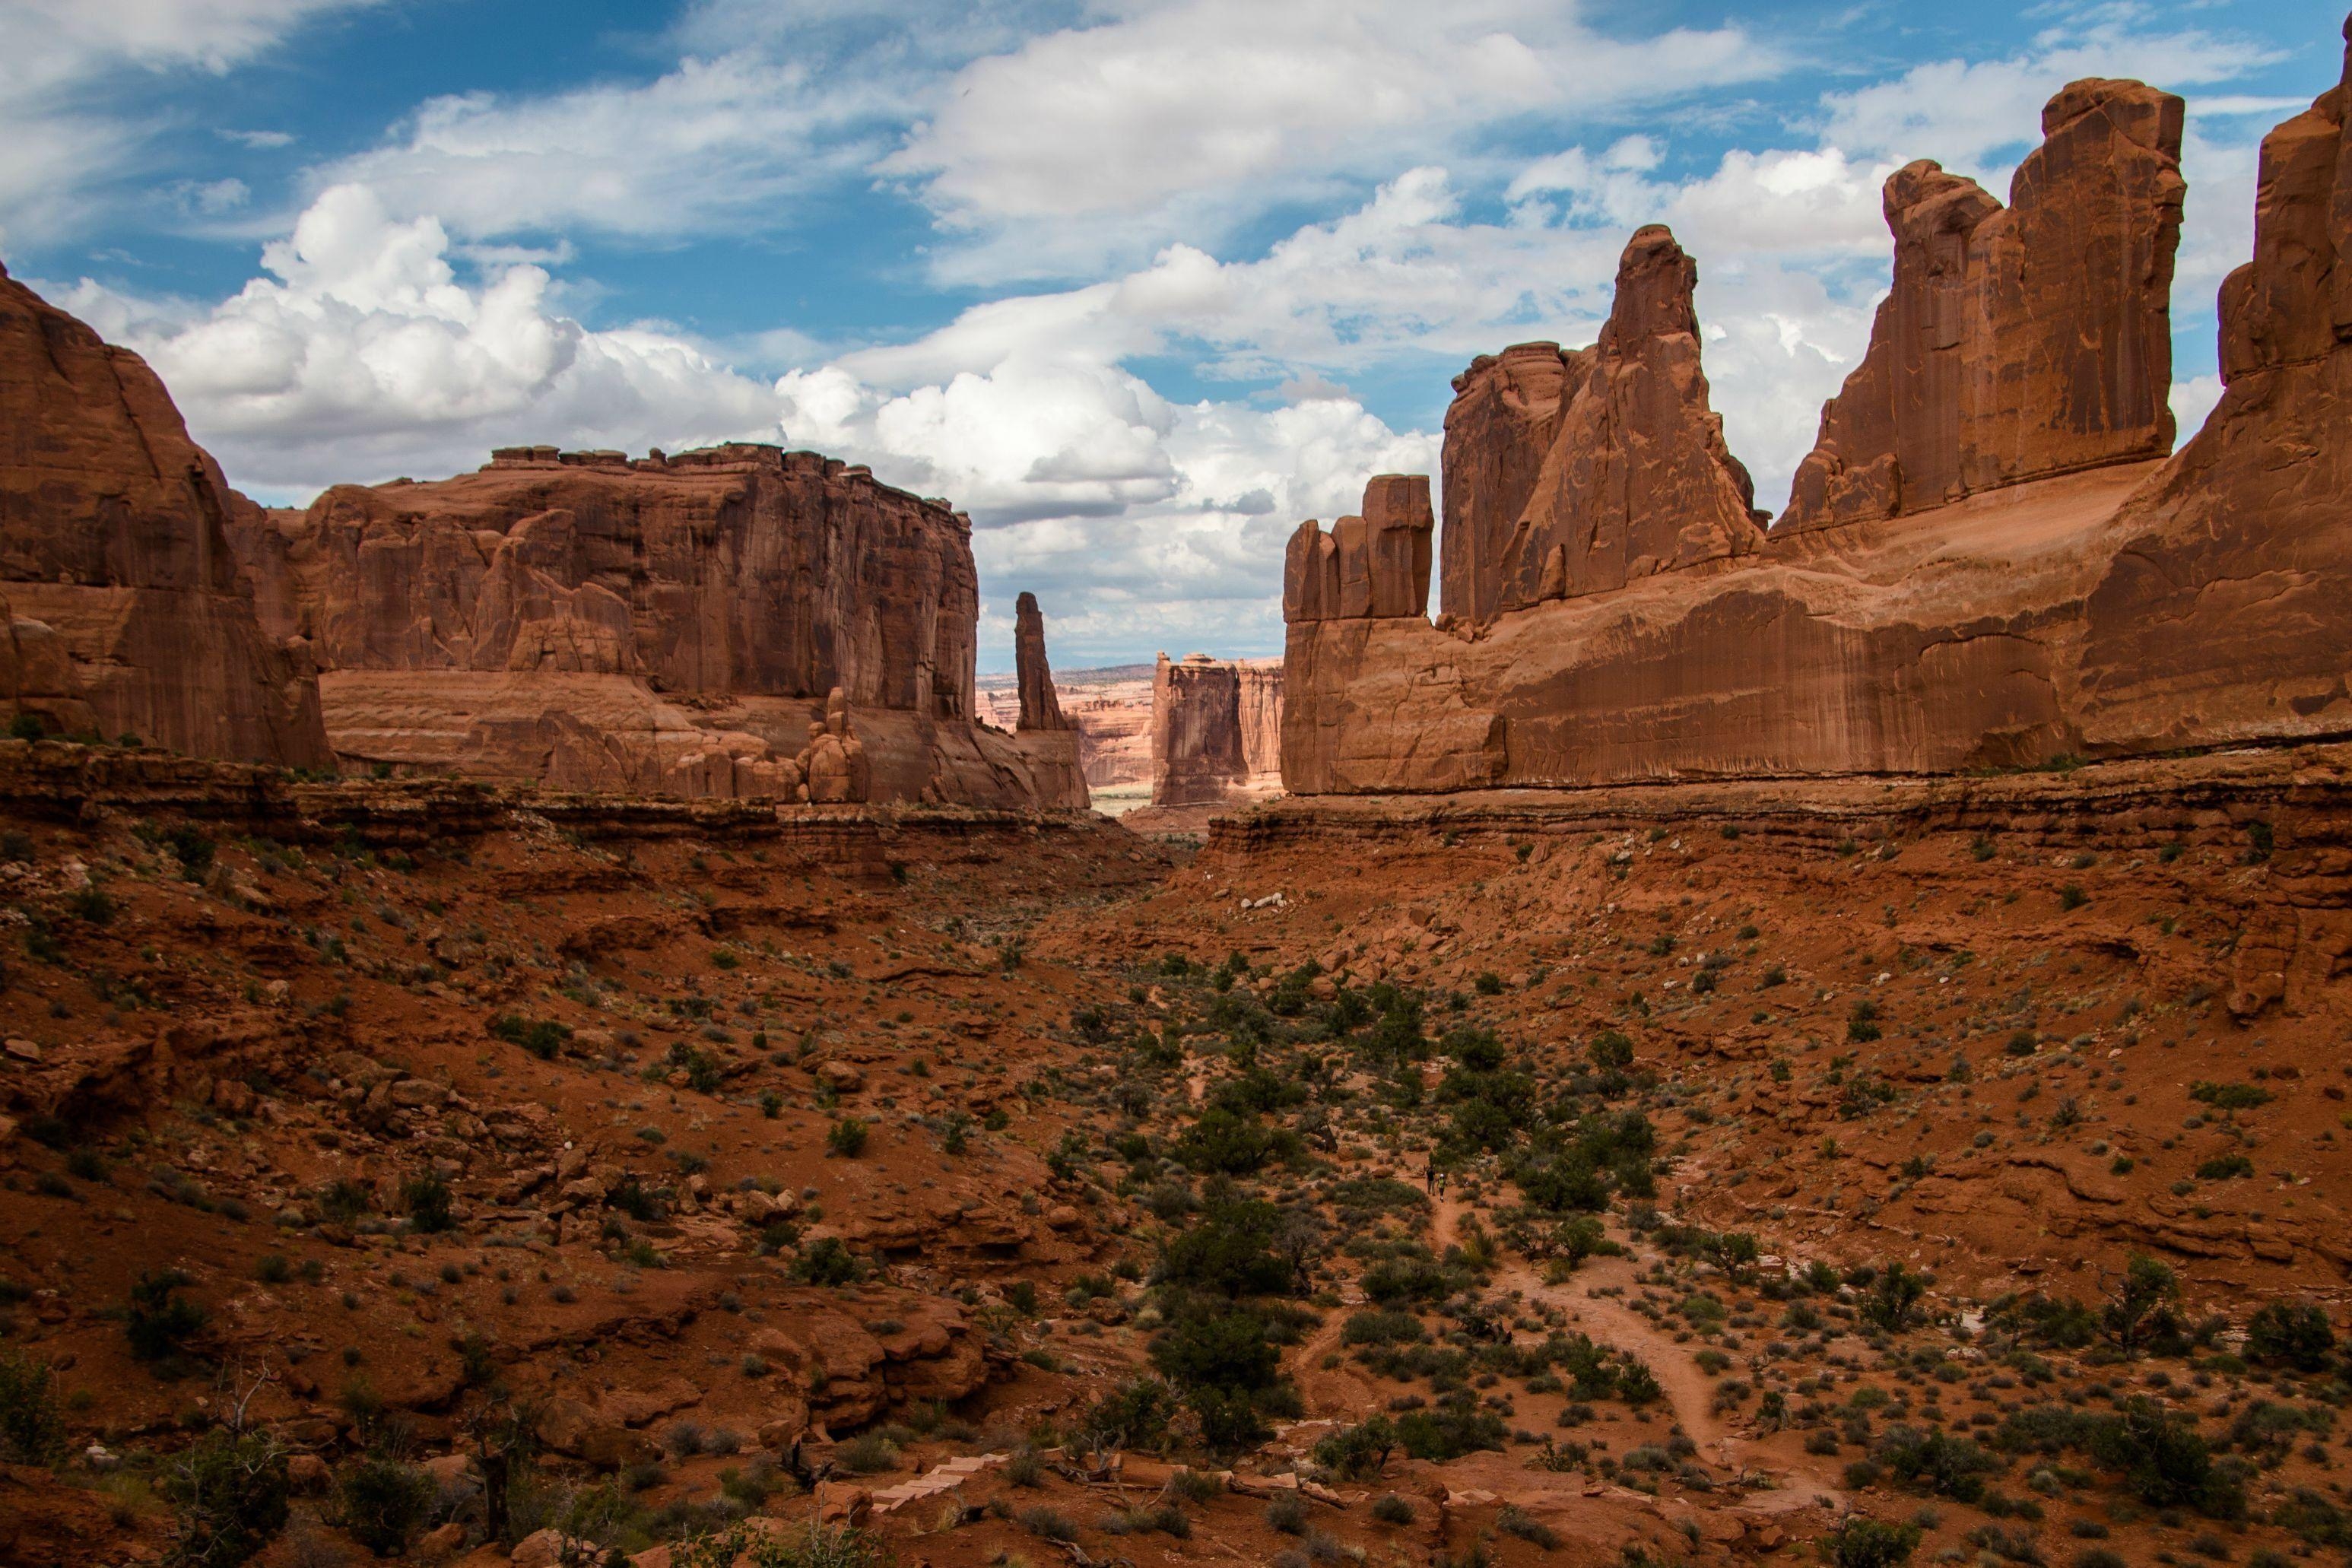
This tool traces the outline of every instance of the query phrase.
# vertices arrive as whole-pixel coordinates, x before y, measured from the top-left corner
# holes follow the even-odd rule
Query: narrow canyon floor
[[[320,780],[106,748],[0,741],[0,1560],[9,1563],[2112,1563],[2342,1560],[2352,1539],[2343,1437],[2352,943],[2352,749],[2315,747],[1927,781],[1733,783],[1367,802],[1276,801],[1217,821],[1198,850],[1091,816],[620,800],[416,781]]]

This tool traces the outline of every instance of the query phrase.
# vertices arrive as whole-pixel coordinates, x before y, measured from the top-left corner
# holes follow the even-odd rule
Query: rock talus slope
[[[1695,333],[1643,334],[1628,324],[1683,321],[1664,237],[1635,237],[1611,328],[1547,455],[1543,475],[1613,474],[1600,495],[1646,494],[1640,510],[1594,514],[1563,537],[1538,531],[1549,479],[1539,477],[1518,518],[1505,521],[1531,423],[1497,417],[1499,363],[1472,370],[1447,444],[1448,472],[1496,502],[1459,523],[1486,541],[1512,529],[1494,621],[1374,614],[1339,591],[1339,539],[1302,526],[1286,560],[1286,788],[1304,794],[1414,792],[1723,776],[1949,772],[2343,732],[2352,622],[2329,587],[2349,563],[2347,375],[2352,369],[2352,291],[2341,265],[2352,213],[2341,86],[2265,143],[2255,258],[2223,288],[2225,395],[2201,433],[2168,462],[2167,300],[2180,205],[2178,100],[2132,83],[2089,80],[2057,93],[2006,208],[1927,163],[1898,171],[1887,186],[1897,278],[1864,363],[1832,406],[1788,517],[1768,538],[1732,512],[1737,466],[1714,457]],[[1679,432],[1679,468],[1636,481],[1613,456],[1629,422],[1601,417],[1605,406],[1632,410],[1648,430]],[[1603,395],[1612,338],[1629,392]],[[1630,354],[1627,343],[1670,339],[1690,350]],[[1537,540],[1553,563],[1528,596]],[[1480,559],[1475,540],[1446,559]]]
[[[191,439],[165,389],[147,365],[0,271],[0,575],[12,616],[19,705],[61,723],[126,734],[195,754],[316,767],[331,760],[315,683],[303,658],[264,634],[226,535],[259,510],[228,487],[216,463]]]

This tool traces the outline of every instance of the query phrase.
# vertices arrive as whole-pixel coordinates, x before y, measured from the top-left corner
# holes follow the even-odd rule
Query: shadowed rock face
[[[1320,531],[1302,528],[1289,558],[1284,773],[1290,793],[1393,793],[1705,777],[1946,773],[2038,764],[2058,754],[2126,755],[2352,732],[2352,601],[2342,591],[2352,547],[2352,170],[2342,86],[2264,143],[2255,256],[2222,289],[2224,395],[2202,433],[2168,461],[2166,299],[2179,210],[2178,100],[2132,83],[2084,82],[2056,96],[2008,209],[1931,164],[1913,164],[1889,184],[1898,279],[1865,362],[1833,405],[1790,519],[1760,547],[1708,553],[1738,532],[1675,531],[1695,569],[1613,577],[1601,529],[1560,540],[1544,592],[1518,605],[1555,458],[1598,451],[1629,424],[1580,423],[1610,383],[1631,341],[1670,342],[1678,313],[1663,242],[1636,237],[1615,316],[1514,531],[1495,619],[1483,626],[1344,615]],[[1710,467],[1701,399],[1685,400],[1677,483],[1649,494],[1704,498]],[[1647,529],[1695,515],[1662,500],[1634,517]],[[1919,513],[1919,476],[1934,476],[1932,514]],[[1674,426],[1638,395],[1627,405]],[[1696,365],[1661,349],[1654,363]],[[1491,539],[1497,517],[1470,518]]]
[[[302,659],[263,634],[226,531],[259,510],[227,486],[215,462],[192,440],[162,384],[139,356],[115,347],[0,271],[0,574],[14,615],[39,626],[13,638],[33,651],[35,710],[200,755],[317,767],[330,760],[315,683]]]
[[[1077,809],[1087,808],[1091,800],[1081,759],[1081,739],[1076,728],[1066,719],[1060,708],[1047,658],[1042,613],[1033,593],[1023,592],[1016,603],[1016,672],[1020,702],[1016,733],[1036,763],[1042,804]]]
[[[1152,805],[1159,807],[1210,805],[1238,795],[1269,793],[1278,786],[1284,679],[1283,667],[1267,660],[1221,661],[1197,652],[1178,662],[1159,657],[1152,692]]]
[[[1564,353],[1555,342],[1534,342],[1507,347],[1500,356],[1479,355],[1453,384],[1456,395],[1445,416],[1443,463],[1444,526],[1440,536],[1441,613],[1473,626],[1489,624],[1499,611],[1503,554],[1513,524],[1527,506],[1569,406],[1589,374],[1594,351]]]
[[[2063,89],[2042,111],[2043,142],[2016,170],[2007,208],[1976,184],[1926,160],[1908,164],[1887,180],[1883,205],[1895,243],[1893,289],[1879,308],[1866,357],[1823,411],[1819,444],[1797,472],[1782,532],[1922,511],[1986,489],[2099,465],[2161,458],[2171,450],[2169,296],[2185,186],[2179,169],[2183,100],[2136,82],[2090,79]]]
[[[563,781],[579,786],[744,795],[773,791],[838,689],[868,758],[874,797],[1037,805],[1068,792],[1047,782],[1024,746],[975,722],[973,688],[978,595],[967,521],[946,507],[877,483],[867,470],[807,453],[740,444],[633,461],[617,453],[502,448],[482,470],[437,482],[334,487],[306,510],[253,516],[233,531],[268,626],[309,641],[325,674],[329,726],[338,752],[358,760]]]

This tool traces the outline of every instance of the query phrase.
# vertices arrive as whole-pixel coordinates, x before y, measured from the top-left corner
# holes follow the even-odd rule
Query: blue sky
[[[526,0],[6,0],[0,4],[0,256],[12,272],[151,358],[236,484],[267,501],[301,502],[328,482],[457,472],[509,441],[643,448],[741,437],[823,448],[973,512],[984,599],[982,668],[1008,665],[1013,595],[1039,592],[1058,664],[1278,651],[1280,545],[1299,519],[1348,511],[1372,472],[1433,470],[1449,379],[1472,354],[1530,338],[1591,341],[1625,235],[1663,219],[1699,259],[1708,371],[1731,443],[1777,508],[1826,398],[1859,355],[1889,261],[1877,188],[1892,167],[1927,155],[2002,194],[2051,91],[2081,75],[2138,76],[2188,98],[2189,206],[2175,298],[2177,405],[2190,428],[2214,397],[2212,289],[2249,248],[2255,143],[2339,74],[2341,1],[1705,5],[1694,0],[1182,0],[936,6],[880,0],[696,0],[667,5]]]

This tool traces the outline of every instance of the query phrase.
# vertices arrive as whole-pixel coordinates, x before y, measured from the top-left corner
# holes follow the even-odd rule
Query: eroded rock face
[[[1062,714],[1046,654],[1042,614],[1034,593],[1023,592],[1016,603],[1016,669],[1019,702],[1016,734],[1037,763],[1040,789],[1046,805],[1084,810],[1091,802],[1080,757],[1080,737],[1076,727]]]
[[[1423,616],[1426,612],[1434,522],[1426,476],[1383,475],[1368,481],[1361,515],[1339,518],[1328,535],[1314,520],[1301,525],[1288,545],[1286,563],[1285,610],[1286,621]]]
[[[2226,390],[2203,428],[2116,516],[2113,559],[2087,600],[2085,636],[2068,686],[2087,745],[2103,750],[2165,749],[2217,739],[2276,739],[2339,733],[2352,721],[2352,601],[2343,590],[2352,554],[2352,48],[2347,48],[2344,80],[2264,139],[2259,173],[2253,258],[2227,278],[2220,292],[2221,358]]]
[[[1528,505],[1568,407],[1589,375],[1595,352],[1563,353],[1556,342],[1514,344],[1498,356],[1480,355],[1453,383],[1455,396],[1445,416],[1443,465],[1444,526],[1440,537],[1440,615],[1473,626],[1488,624],[1499,613],[1503,554],[1513,525]]]
[[[2059,94],[2010,210],[1924,163],[1898,175],[1889,203],[1906,258],[1872,353],[1827,421],[1834,440],[1883,434],[1881,473],[1910,476],[1874,493],[1856,479],[1844,527],[1821,512],[1704,570],[1660,573],[1515,612],[1507,570],[1501,614],[1486,626],[1292,614],[1287,634],[1284,784],[1292,794],[1423,792],[1706,777],[1947,773],[2039,764],[2065,752],[2110,757],[2352,731],[2352,607],[2340,590],[2352,542],[2352,162],[2341,86],[2265,142],[2254,260],[2222,289],[2224,395],[2201,434],[2164,461],[2163,289],[2178,218],[2177,100],[2130,83],[2091,82]],[[1310,609],[1333,601],[1316,530],[1300,531],[1286,590]],[[1919,473],[1956,476],[1930,518],[1913,514]],[[1955,310],[1965,330],[1951,353],[1916,334]],[[1552,451],[1570,450],[1578,432],[1573,406]],[[1656,290],[1629,314],[1654,319]],[[1576,406],[1605,381],[1598,363]]]
[[[1621,259],[1612,315],[1570,398],[1520,513],[1513,519],[1501,553],[1497,603],[1501,610],[1604,591],[1657,573],[1751,554],[1762,544],[1761,519],[1752,510],[1752,480],[1725,446],[1720,417],[1710,409],[1694,300],[1697,267],[1662,225],[1636,231]]]
[[[1923,160],[1888,178],[1883,205],[1895,244],[1893,290],[1879,308],[1865,359],[1824,409],[1818,445],[1798,470],[1782,531],[1919,512],[1984,490],[2095,466],[2161,458],[2171,451],[2169,297],[2185,187],[2179,168],[2183,100],[2134,81],[2076,81],[2052,98],[2042,115],[2043,142],[2016,170],[2007,208],[1974,183]]]
[[[793,794],[819,781],[792,773],[836,689],[857,714],[876,797],[1038,805],[1038,771],[1021,745],[974,722],[973,678],[978,598],[967,521],[946,507],[877,483],[867,470],[807,453],[740,444],[633,461],[617,453],[504,448],[481,471],[432,483],[334,487],[305,510],[251,515],[230,531],[251,575],[266,626],[310,647],[325,675],[329,726],[338,752],[358,761],[555,779],[578,786],[728,795]]]
[[[1179,662],[1160,656],[1152,690],[1152,805],[1159,806],[1199,805],[1274,790],[1279,784],[1283,670],[1272,660],[1222,661],[1196,652]]]
[[[161,383],[140,357],[112,345],[0,271],[0,572],[14,615],[45,630],[16,633],[19,663],[38,670],[31,710],[199,755],[316,767],[331,760],[314,679],[301,658],[264,635],[226,532],[259,510],[228,487],[217,465],[192,438]],[[61,649],[73,679],[62,679],[51,650]]]

